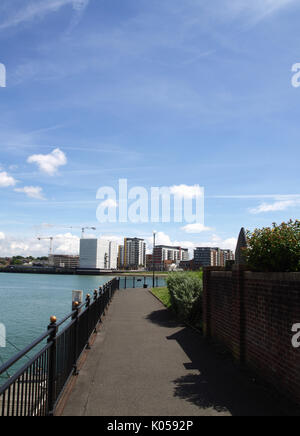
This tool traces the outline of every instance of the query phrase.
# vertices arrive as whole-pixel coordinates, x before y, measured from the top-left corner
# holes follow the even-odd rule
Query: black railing
[[[136,288],[140,288],[147,287],[152,288],[153,286],[153,280],[152,276],[122,276],[124,277],[120,277],[120,289]],[[161,287],[166,286],[166,281],[163,277],[159,276],[156,276],[154,282],[154,287]]]
[[[73,312],[59,322],[53,316],[47,331],[29,346],[12,358],[0,368],[0,375],[4,374],[16,364],[22,362],[23,358],[30,352],[40,348],[26,364],[11,377],[7,381],[0,389],[0,416],[49,416],[53,415],[66,386],[71,377],[78,374],[77,365],[83,351],[90,347],[90,338],[95,331],[116,290],[119,289],[119,279],[114,279],[94,292],[93,298],[88,294],[85,302],[81,305],[75,303]]]

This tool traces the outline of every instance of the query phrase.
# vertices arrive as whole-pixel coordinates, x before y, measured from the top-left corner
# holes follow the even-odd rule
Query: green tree
[[[246,257],[248,265],[255,271],[270,272],[295,272],[300,271],[300,220],[292,221],[291,219],[289,222],[278,225],[274,222],[272,227],[257,229],[253,232],[248,231],[247,234],[249,247],[246,250]]]

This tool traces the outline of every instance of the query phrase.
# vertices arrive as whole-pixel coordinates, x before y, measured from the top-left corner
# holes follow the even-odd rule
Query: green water
[[[9,342],[13,344],[19,349],[23,349],[39,336],[46,331],[49,323],[50,316],[55,315],[59,320],[71,312],[72,296],[72,290],[83,290],[85,294],[91,293],[97,288],[113,278],[106,276],[69,276],[26,274],[10,274],[0,273],[0,323],[5,324],[7,340],[6,348],[0,348],[0,365],[11,357],[17,353],[16,349]]]

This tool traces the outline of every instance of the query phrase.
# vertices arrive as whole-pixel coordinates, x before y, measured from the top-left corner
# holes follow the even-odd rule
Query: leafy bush
[[[186,321],[193,322],[195,318],[201,316],[202,310],[202,298],[203,286],[200,274],[180,273],[171,273],[167,279],[167,284],[171,298],[172,306],[176,314],[181,320]]]
[[[246,257],[248,265],[255,271],[270,272],[295,272],[300,271],[300,220],[293,221],[291,220],[287,223],[282,223],[280,226],[274,223],[272,228],[257,229],[252,233],[248,231],[247,234],[249,246],[246,250]]]

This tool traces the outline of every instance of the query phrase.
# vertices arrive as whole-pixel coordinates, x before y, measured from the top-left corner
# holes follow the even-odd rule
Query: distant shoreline
[[[0,273],[23,274],[33,274],[66,275],[83,275],[106,276],[133,277],[136,276],[147,277],[151,277],[153,274],[153,272],[145,271],[130,271],[126,272],[122,271],[92,270],[81,270],[53,268],[33,267],[17,267],[13,268],[9,267],[0,268]],[[169,272],[161,272],[157,271],[159,272],[155,272],[155,275],[161,277],[167,277]]]

